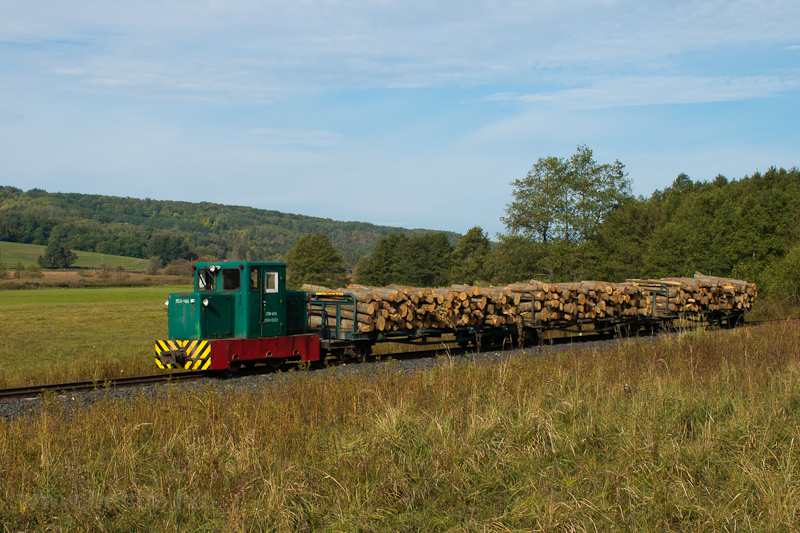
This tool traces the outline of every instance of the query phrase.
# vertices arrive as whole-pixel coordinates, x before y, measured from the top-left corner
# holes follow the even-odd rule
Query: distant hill
[[[190,250],[199,256],[208,255],[231,259],[281,260],[297,239],[306,234],[320,232],[326,234],[337,249],[342,252],[348,264],[353,265],[363,256],[371,254],[378,240],[391,233],[411,235],[429,233],[429,230],[382,226],[361,222],[343,222],[241,206],[232,206],[205,202],[199,203],[164,201],[71,193],[51,193],[36,188],[26,191],[11,186],[0,186],[0,241],[45,245],[53,235],[66,242],[72,250],[146,259],[148,245],[154,236],[166,234],[181,237]],[[449,241],[455,245],[459,237],[456,233],[446,232]]]

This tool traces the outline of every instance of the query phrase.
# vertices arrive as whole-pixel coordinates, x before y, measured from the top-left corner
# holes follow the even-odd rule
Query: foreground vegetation
[[[67,411],[61,402],[51,399],[41,414],[0,422],[1,521],[8,530],[53,529],[284,531],[584,531],[607,530],[658,531],[791,531],[800,526],[800,465],[796,448],[800,438],[800,333],[793,322],[731,331],[691,332],[657,339],[619,342],[607,348],[552,352],[495,363],[446,364],[433,370],[405,375],[391,363],[371,366],[366,375],[296,372],[263,388],[235,391],[211,388],[188,394],[166,387],[160,399],[142,395],[130,400],[106,400]]]

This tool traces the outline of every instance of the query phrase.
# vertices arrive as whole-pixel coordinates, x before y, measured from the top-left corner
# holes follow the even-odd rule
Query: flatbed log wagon
[[[669,328],[678,320],[731,328],[740,324],[757,296],[755,283],[698,275],[692,278],[668,278],[656,280],[627,280],[623,284],[592,281],[550,284],[536,281],[489,288],[458,284],[447,288],[419,288],[402,286],[372,287],[357,285],[335,289],[305,285],[302,291],[286,290],[286,264],[277,262],[196,262],[192,292],[170,294],[167,300],[169,329],[168,338],[155,341],[155,363],[159,368],[218,371],[260,364],[280,366],[283,362],[362,359],[370,355],[376,343],[447,344],[506,347],[535,344],[549,331],[566,331],[578,335],[612,332],[626,335]]]

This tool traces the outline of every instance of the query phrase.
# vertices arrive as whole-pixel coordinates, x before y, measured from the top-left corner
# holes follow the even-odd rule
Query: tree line
[[[512,182],[512,196],[501,219],[506,229],[492,241],[480,226],[471,228],[465,235],[330,221],[250,208],[56,193],[0,186],[0,240],[48,244],[46,256],[69,258],[70,249],[140,257],[158,257],[162,264],[176,259],[192,260],[197,258],[287,260],[292,287],[306,282],[336,287],[351,281],[371,285],[443,286],[454,283],[500,284],[535,279],[552,282],[594,279],[621,281],[628,278],[691,276],[696,272],[757,282],[762,293],[797,301],[800,297],[800,169],[772,168],[733,180],[719,174],[710,181],[696,181],[681,173],[670,186],[647,197],[631,195],[631,182],[621,162],[597,163],[591,149],[581,144],[571,157],[541,157],[526,175]]]
[[[618,162],[602,165],[595,162],[590,149],[582,145],[570,160],[540,159],[524,179],[513,182],[514,196],[503,219],[507,231],[499,237],[491,280],[497,282],[534,278],[550,281],[572,281],[582,279],[622,280],[632,278],[691,276],[696,272],[757,282],[765,294],[797,299],[800,278],[800,170],[772,167],[737,180],[718,175],[709,181],[693,181],[687,174],[680,174],[670,186],[654,192],[650,197],[633,197],[623,165]],[[551,197],[549,205],[536,194]]]
[[[491,244],[488,237],[482,229],[475,227],[460,238],[455,248],[451,245],[447,235],[442,232],[434,232],[409,237],[401,234],[388,235],[379,240],[372,254],[361,259],[356,266],[353,278],[356,283],[375,286],[398,284],[421,287],[434,287],[447,285],[456,280],[460,283],[477,283],[485,279],[485,274],[478,265],[482,264],[490,252]],[[347,285],[349,277],[341,255],[323,233],[302,237],[285,258],[289,268],[289,288],[299,288],[304,283],[324,286],[333,289]]]
[[[417,236],[387,235],[379,240],[372,254],[361,259],[356,268],[355,281],[370,285],[402,284],[420,286],[441,286],[453,283],[503,284],[533,279],[554,282],[595,279],[613,281],[635,278],[691,276],[698,271],[708,275],[737,278],[757,282],[763,295],[800,301],[800,169],[772,168],[733,180],[719,174],[711,181],[696,181],[681,173],[671,185],[647,197],[631,195],[631,183],[621,162],[597,163],[590,148],[580,145],[573,157],[540,157],[526,176],[512,182],[513,193],[502,220],[506,229],[492,244],[481,227],[471,228],[453,247],[437,233]]]

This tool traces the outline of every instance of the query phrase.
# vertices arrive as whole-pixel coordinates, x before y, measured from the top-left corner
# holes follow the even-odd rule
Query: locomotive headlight
[[[204,298],[202,302],[205,307],[207,307],[209,303],[209,300]]]
[[[168,299],[164,301],[166,302],[164,302],[165,306],[168,306],[169,304],[169,300]]]

